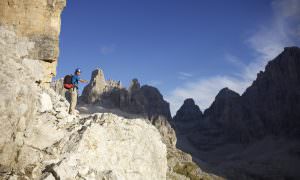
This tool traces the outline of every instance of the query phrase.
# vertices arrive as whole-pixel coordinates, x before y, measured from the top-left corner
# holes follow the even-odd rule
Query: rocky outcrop
[[[60,23],[60,16],[63,9],[67,0],[1,0],[0,5],[0,25],[10,28],[11,31],[15,33],[17,37],[23,38],[26,37],[31,43],[32,48],[27,53],[25,58],[30,59],[39,60],[39,63],[43,72],[41,78],[40,76],[37,80],[47,84],[48,87],[52,79],[52,77],[56,75],[56,68],[59,51],[58,42],[59,44]],[[32,67],[36,69],[36,66]],[[36,63],[31,63],[36,65]]]
[[[97,69],[92,72],[92,74],[91,79],[88,85],[84,88],[81,96],[81,100],[82,100],[86,103],[94,103],[97,101],[98,101],[99,94],[102,94],[105,90],[106,86],[107,86],[103,71],[101,69]]]

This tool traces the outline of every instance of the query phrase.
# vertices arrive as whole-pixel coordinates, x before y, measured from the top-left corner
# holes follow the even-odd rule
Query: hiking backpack
[[[70,89],[74,87],[74,85],[72,83],[72,76],[74,75],[66,75],[64,78],[63,82],[65,90],[66,89]]]

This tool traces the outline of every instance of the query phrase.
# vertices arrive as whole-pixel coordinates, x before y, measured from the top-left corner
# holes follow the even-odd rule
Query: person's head
[[[78,67],[75,71],[75,75],[80,75],[81,73],[81,71]]]

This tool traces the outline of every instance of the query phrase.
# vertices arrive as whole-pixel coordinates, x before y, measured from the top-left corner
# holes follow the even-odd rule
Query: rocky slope
[[[300,100],[300,48],[296,47],[284,48],[284,51],[273,60],[269,62],[264,71],[259,73],[256,80],[253,83],[241,96],[237,93],[227,88],[221,90],[210,107],[205,111],[203,116],[198,118],[199,123],[195,127],[187,129],[180,134],[178,138],[179,147],[191,153],[193,156],[214,164],[220,167],[217,171],[223,171],[226,177],[234,178],[244,176],[250,179],[263,178],[299,178],[300,175],[294,167],[300,165],[300,159],[298,155],[290,152],[298,152],[300,144],[298,142],[299,138]],[[194,111],[195,107],[183,105],[174,118],[175,127],[181,121],[195,121],[193,118],[198,116],[199,112]],[[192,112],[187,116],[182,116],[183,112]],[[282,164],[278,168],[278,161]],[[187,147],[187,141],[190,146],[192,147]]]

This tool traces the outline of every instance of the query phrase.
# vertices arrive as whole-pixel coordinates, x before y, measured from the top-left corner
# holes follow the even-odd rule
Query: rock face
[[[270,61],[266,67],[265,72],[259,72],[257,79],[253,83],[246,91],[243,95],[242,98],[249,110],[251,114],[255,114],[259,122],[263,125],[262,134],[264,135],[268,134],[285,135],[292,137],[300,137],[300,121],[299,123],[300,115],[299,110],[300,106],[300,48],[296,47],[289,47],[284,49],[284,51],[272,61]],[[252,116],[248,120],[256,118]]]
[[[38,80],[47,84],[48,86],[52,79],[52,77],[56,75],[56,68],[59,51],[58,42],[59,44],[60,23],[60,16],[63,9],[67,0],[1,0],[0,5],[0,22],[1,26],[9,27],[16,35],[18,37],[27,38],[32,44],[33,48],[31,48],[25,58],[39,60],[39,65],[40,63],[43,71],[43,76]]]
[[[201,122],[195,127],[186,129],[179,135],[178,140],[181,148],[189,152],[195,157],[218,165],[223,168],[225,176],[230,179],[234,179],[241,176],[261,178],[275,178],[290,177],[293,179],[299,179],[300,175],[293,167],[300,165],[300,160],[298,155],[289,153],[296,151],[300,146],[299,142],[300,96],[300,48],[296,47],[288,47],[279,55],[266,66],[265,71],[258,74],[257,78],[253,83],[241,96],[237,93],[227,88],[221,90],[210,107],[205,111],[203,116],[198,118]],[[190,112],[188,120],[182,115],[178,115],[174,116],[175,122],[182,121],[192,121],[198,114],[194,107],[184,105],[177,114],[182,114],[182,112]],[[186,144],[188,141],[193,148],[187,148]],[[279,161],[281,162],[281,167],[276,167]],[[220,153],[219,149],[223,149]],[[278,154],[275,158],[274,154]]]

